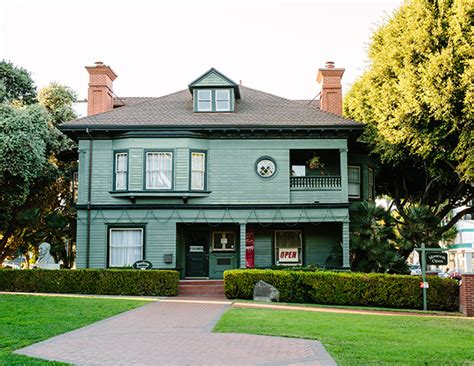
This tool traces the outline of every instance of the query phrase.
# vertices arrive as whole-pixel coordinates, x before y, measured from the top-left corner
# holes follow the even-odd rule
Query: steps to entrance
[[[224,293],[224,289],[223,280],[179,280],[179,296],[194,297],[208,297],[225,298]]]

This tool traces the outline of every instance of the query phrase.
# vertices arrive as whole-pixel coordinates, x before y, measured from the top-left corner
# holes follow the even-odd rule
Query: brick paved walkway
[[[56,337],[16,351],[17,353],[33,357],[84,365],[273,365],[336,365],[319,341],[241,334],[211,333],[212,328],[230,303],[220,303],[165,301],[159,301]]]

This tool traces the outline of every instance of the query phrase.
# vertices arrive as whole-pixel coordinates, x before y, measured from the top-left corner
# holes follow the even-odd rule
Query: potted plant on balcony
[[[306,163],[309,169],[312,170],[321,169],[321,174],[324,174],[322,170],[324,167],[324,163],[322,163],[320,157],[315,154],[312,155],[312,156]]]

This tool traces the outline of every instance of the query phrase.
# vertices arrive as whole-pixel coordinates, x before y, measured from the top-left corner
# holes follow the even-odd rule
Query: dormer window
[[[227,77],[213,68],[211,69],[190,84],[189,85],[189,89],[194,99],[193,108],[194,112],[233,112],[235,107],[235,103],[237,99],[240,99],[240,86]]]
[[[212,111],[212,91],[210,90],[197,90],[197,100],[198,98],[197,105],[197,110],[200,111]]]
[[[231,93],[231,89],[197,89],[195,94],[197,99],[195,106],[195,111],[200,112],[227,112],[232,110],[231,105],[231,97],[234,95]]]
[[[222,90],[216,90],[215,92],[216,106],[216,111],[229,111],[230,109],[230,90],[224,90],[226,89]]]

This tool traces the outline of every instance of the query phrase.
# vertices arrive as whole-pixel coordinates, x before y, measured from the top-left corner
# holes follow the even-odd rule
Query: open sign
[[[299,254],[299,249],[297,248],[279,248],[278,256],[279,258],[279,263],[283,262],[298,263],[299,261],[299,257],[298,252]]]

